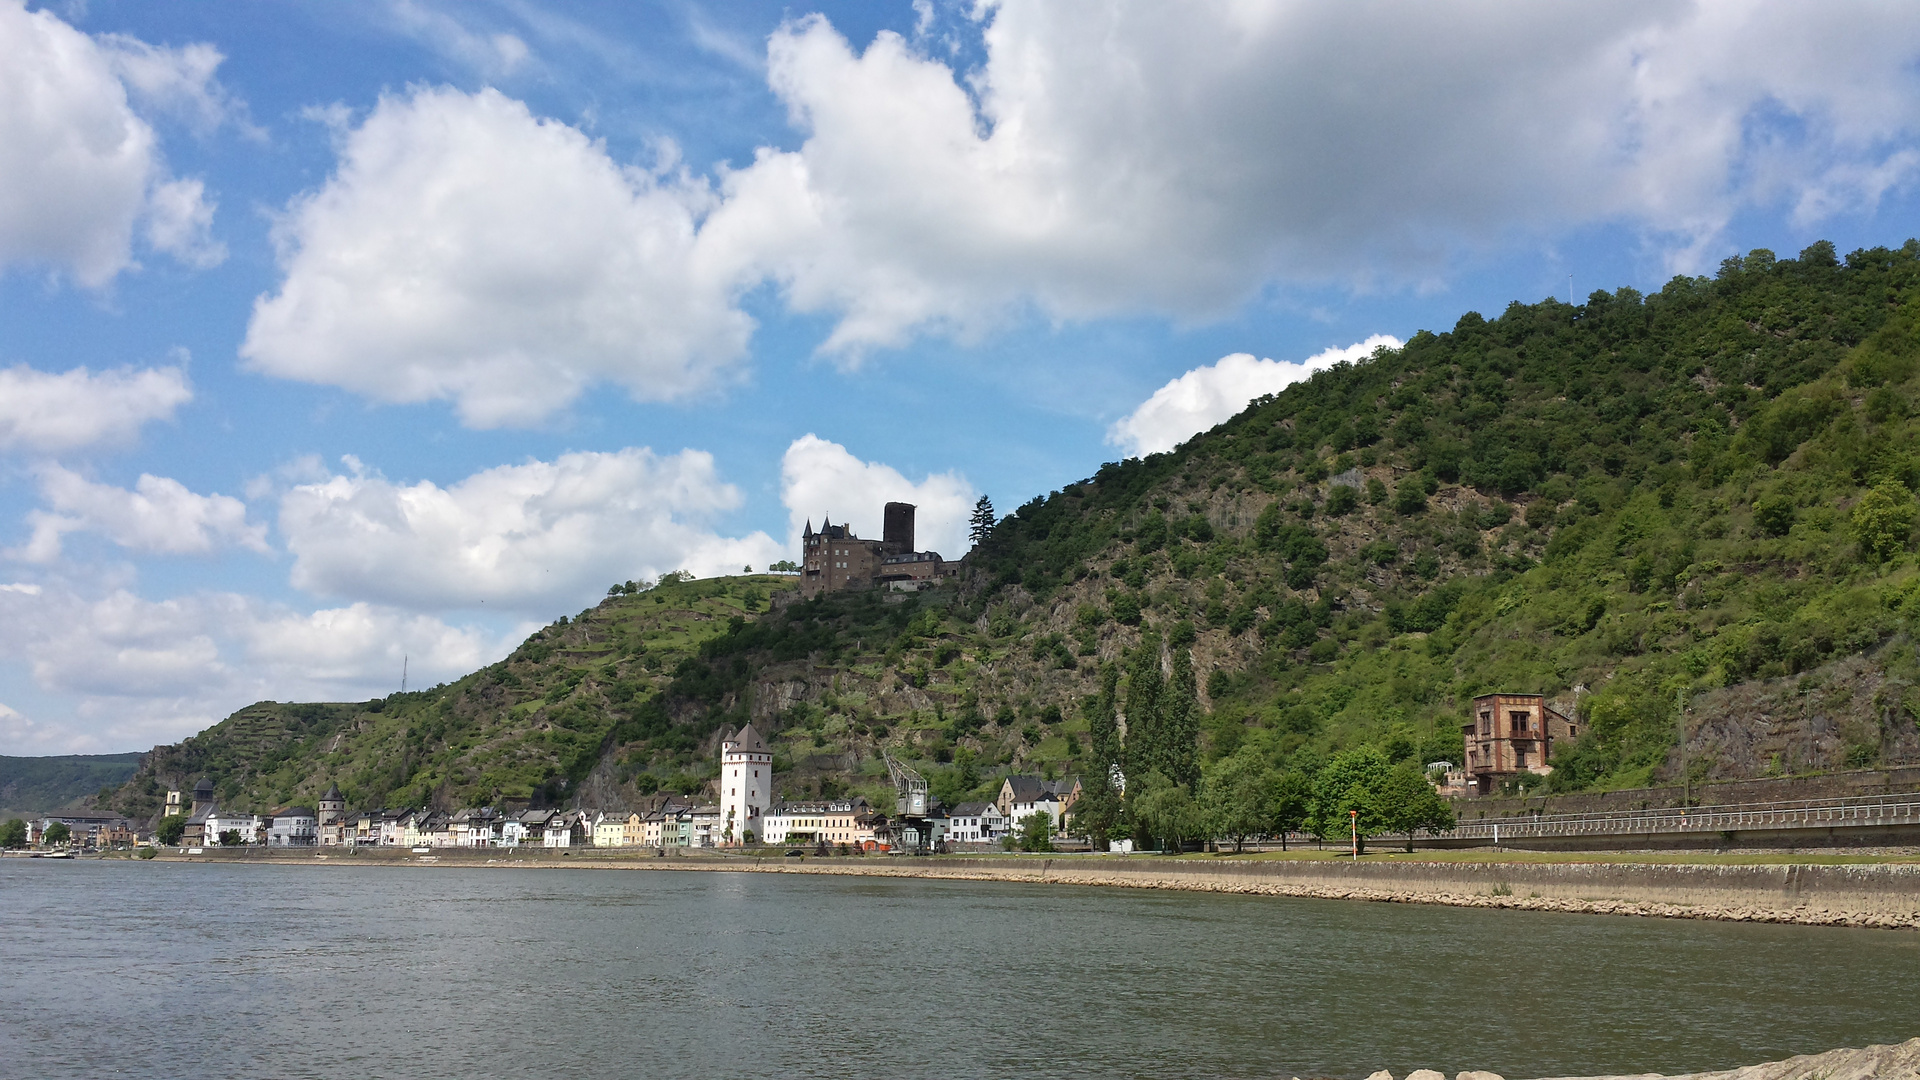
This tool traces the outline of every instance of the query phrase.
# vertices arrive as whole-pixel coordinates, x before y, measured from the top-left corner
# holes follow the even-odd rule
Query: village
[[[1006,777],[995,800],[940,807],[917,772],[889,759],[899,796],[892,815],[870,805],[864,797],[798,802],[771,799],[771,756],[763,737],[749,724],[722,740],[720,801],[701,803],[668,794],[650,796],[636,809],[505,809],[482,807],[449,811],[409,808],[348,809],[337,785],[330,785],[314,808],[291,806],[263,814],[220,810],[212,782],[204,777],[190,793],[168,791],[165,817],[182,821],[178,836],[143,837],[124,817],[48,816],[29,821],[26,841],[36,847],[56,843],[96,850],[130,847],[145,839],[189,850],[208,847],[329,848],[646,848],[664,852],[676,849],[792,847],[819,854],[916,854],[995,850],[1020,835],[1060,836],[1071,828],[1071,810],[1081,791],[1078,778],[1056,780],[1020,775]]]
[[[463,849],[539,847],[550,848],[736,849],[782,847],[820,854],[925,854],[1010,849],[1017,845],[1070,848],[1087,846],[1086,838],[1074,836],[1073,808],[1083,792],[1079,777],[1005,776],[994,800],[941,806],[917,771],[886,755],[897,796],[891,814],[860,797],[789,802],[773,796],[773,755],[764,737],[750,723],[722,738],[716,800],[703,802],[661,792],[624,808],[349,808],[337,785],[330,785],[314,807],[288,806],[265,814],[222,810],[211,780],[203,777],[191,792],[168,791],[159,832],[147,834],[122,816],[42,816],[26,823],[26,846],[109,850],[156,843],[192,850],[210,847]],[[1467,762],[1430,762],[1428,778],[1440,794],[1457,798],[1489,793],[1501,779],[1524,772],[1544,774],[1554,741],[1578,738],[1577,723],[1549,706],[1541,695],[1493,694],[1475,699],[1473,719],[1463,725]],[[178,822],[178,835],[171,835],[164,822]]]

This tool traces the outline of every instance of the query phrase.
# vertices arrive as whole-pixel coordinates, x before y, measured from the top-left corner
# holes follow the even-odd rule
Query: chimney
[[[883,544],[894,554],[905,554],[915,550],[915,505],[901,502],[887,502],[884,508]]]

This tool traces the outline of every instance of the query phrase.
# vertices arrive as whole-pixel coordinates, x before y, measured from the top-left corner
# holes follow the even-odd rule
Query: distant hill
[[[52,812],[92,798],[104,789],[120,787],[135,773],[142,755],[138,753],[107,755],[73,755],[42,757],[22,757],[0,756],[0,809],[16,812]]]
[[[1339,751],[1372,744],[1393,761],[1462,760],[1460,724],[1478,692],[1543,692],[1586,718],[1587,735],[1558,750],[1548,790],[1610,789],[1676,780],[1683,759],[1696,781],[1920,762],[1919,572],[1913,556],[1920,484],[1920,242],[1837,255],[1823,242],[1788,260],[1762,250],[1725,262],[1715,277],[1676,277],[1657,293],[1595,292],[1583,303],[1516,303],[1295,384],[1169,453],[1110,464],[1003,517],[956,584],[915,596],[846,594],[766,606],[790,577],[675,582],[608,601],[532,635],[509,659],[442,688],[358,705],[255,705],[177,747],[159,747],[114,804],[152,809],[158,785],[210,774],[235,808],[310,799],[334,779],[357,805],[533,798],[610,805],[662,787],[696,792],[712,778],[714,732],[751,718],[769,734],[782,793],[885,792],[882,749],[915,764],[946,799],[986,792],[1005,770],[1102,775],[1115,748],[1096,731],[1113,706],[1142,720],[1163,760],[1181,742],[1186,776],[1236,754],[1307,774]],[[1675,703],[1690,702],[1687,754],[1679,753]]]

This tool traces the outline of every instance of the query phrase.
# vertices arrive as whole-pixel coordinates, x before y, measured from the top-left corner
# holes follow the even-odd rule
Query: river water
[[[0,1077],[146,1077],[1360,1077],[1378,1068],[1492,1069],[1510,1077],[1713,1068],[1920,1035],[1920,934],[1075,887],[713,872],[0,861]]]

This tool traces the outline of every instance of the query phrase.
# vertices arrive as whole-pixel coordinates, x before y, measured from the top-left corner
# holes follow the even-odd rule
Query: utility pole
[[[401,694],[406,692],[408,665],[411,656],[403,655],[403,675],[401,689]]]

